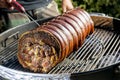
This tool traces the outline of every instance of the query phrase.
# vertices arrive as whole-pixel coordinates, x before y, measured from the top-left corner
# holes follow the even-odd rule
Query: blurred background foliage
[[[94,12],[92,13],[96,12],[99,13],[103,13],[109,16],[116,17],[116,18],[120,18],[120,0],[72,0],[74,7],[80,7],[84,9],[89,12]],[[60,11],[61,13],[62,11],[61,4],[61,0],[54,0],[58,3],[58,7]]]

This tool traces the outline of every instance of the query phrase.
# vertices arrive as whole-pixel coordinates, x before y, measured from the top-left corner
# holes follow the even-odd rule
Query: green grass
[[[84,9],[89,12],[93,12],[104,13],[107,15],[118,18],[120,18],[120,0],[72,0],[74,7],[80,7]],[[57,2],[60,12],[62,11],[61,4],[61,0],[54,0]]]

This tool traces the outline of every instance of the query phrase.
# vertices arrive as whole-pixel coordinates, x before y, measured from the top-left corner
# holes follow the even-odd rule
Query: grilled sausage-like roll
[[[45,23],[40,26],[34,30],[28,31],[22,34],[19,39],[18,48],[18,52],[17,56],[20,63],[23,67],[31,70],[35,72],[47,73],[48,72],[56,65],[63,60],[73,51],[78,49],[83,43],[86,37],[94,31],[94,25],[92,20],[88,13],[84,10],[79,8],[76,8],[76,9],[69,11],[58,16],[48,22]]]

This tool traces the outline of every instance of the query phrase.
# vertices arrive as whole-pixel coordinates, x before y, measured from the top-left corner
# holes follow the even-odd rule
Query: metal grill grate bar
[[[94,45],[92,46],[93,48],[90,48],[93,49],[92,52],[90,52],[90,49],[88,50],[89,46],[86,47],[86,50],[88,50],[88,52],[86,53],[84,52],[82,53],[82,52],[80,52],[82,56],[82,54],[87,54],[87,55],[85,55],[82,57],[82,59],[79,58],[78,60],[79,60],[79,62],[81,62],[82,64],[80,67],[78,66],[78,67],[76,67],[76,69],[79,68],[79,70],[76,70],[78,73],[79,71],[85,71],[86,68],[88,68],[89,66],[93,60],[95,58],[100,55],[99,55],[101,52],[98,53],[98,51],[100,47],[99,47],[98,43],[96,43],[96,45],[95,45],[96,47],[94,47]],[[96,37],[96,40],[93,40],[93,43],[90,44],[95,44],[94,42],[97,40],[98,36],[100,37],[104,36],[100,34],[104,32],[99,33],[99,35],[98,34],[95,36]],[[90,37],[94,39],[94,36]],[[92,56],[92,59],[90,59],[91,57],[90,56]],[[85,59],[85,57],[88,57]],[[98,47],[97,47],[98,44]],[[96,55],[96,57],[95,56]],[[74,71],[74,72],[76,72]],[[93,48],[94,48],[94,49]],[[98,48],[98,49],[97,49]],[[102,50],[101,50],[102,51]],[[97,53],[98,53],[98,54]],[[88,54],[89,54],[89,55]],[[97,54],[97,55],[96,55]],[[87,55],[88,55],[88,56]],[[84,63],[83,63],[84,62]]]
[[[90,48],[89,50],[87,49],[87,47],[86,47],[86,50],[88,50],[88,51],[85,51],[83,53],[80,54],[84,54],[83,56],[80,56],[80,58],[77,59],[79,60],[80,63],[85,62],[86,63],[81,65],[81,67],[79,68],[79,70],[76,71],[83,70],[83,67],[84,67],[84,69],[87,68],[87,65],[89,65],[93,58],[94,59],[95,57],[94,57],[95,54],[96,56],[99,55],[99,53],[96,55],[97,52],[98,52],[99,49],[99,45],[98,42],[95,42],[96,41],[91,39],[93,42],[92,42],[89,44],[90,46],[88,46],[88,48]],[[92,45],[94,43],[94,45]],[[94,46],[96,46],[95,48]],[[102,52],[100,51],[100,52]],[[88,57],[86,58],[86,57]],[[83,58],[81,59],[81,58]],[[94,42],[95,42],[95,43]],[[91,48],[90,48],[91,47]],[[77,68],[77,67],[76,68]]]
[[[120,54],[119,49],[120,51],[120,45],[118,49],[115,53],[115,54],[111,60],[111,62],[110,60],[108,64],[111,65],[114,63],[116,63],[120,62],[119,60],[118,62],[119,59],[120,60]],[[118,59],[117,61],[116,57],[118,57]]]
[[[9,63],[7,62],[11,60],[13,59],[13,61],[15,57],[17,52],[17,40],[13,42],[2,51],[0,53],[0,62],[1,64],[5,63]]]
[[[100,58],[97,59],[94,65],[91,69],[92,70],[93,70],[97,67],[96,66],[99,66],[97,68],[101,68],[99,67],[100,64],[100,62],[105,54],[107,53],[105,52],[109,49],[110,43],[111,45],[115,37],[114,34],[110,33],[108,33],[112,36],[104,37],[102,38],[107,40],[105,41],[107,42],[103,42],[105,43],[104,46],[105,48],[100,57]],[[99,65],[98,65],[98,64],[99,64]]]
[[[119,45],[120,41],[119,37],[117,37],[117,38],[113,44],[113,45],[110,49],[107,55],[105,55],[109,57],[108,60],[105,61],[105,57],[104,60],[105,63],[103,67],[105,67],[110,64],[108,63],[112,60],[110,59],[115,59],[113,57],[116,49],[118,48],[120,44]],[[112,50],[112,53],[110,55],[110,51]]]
[[[91,63],[88,64],[88,62],[86,66],[82,66],[83,69],[82,72],[84,71],[88,71],[91,70],[91,69],[94,65],[94,68],[96,68],[94,64],[95,64],[96,60],[100,57],[101,53],[101,52],[98,51],[94,52],[99,54],[92,60],[91,59]],[[102,35],[101,33],[99,37],[99,35],[95,38],[97,38],[101,37],[102,39],[103,35],[105,35],[105,34]],[[100,48],[102,49],[102,47],[103,49],[102,44]],[[106,33],[106,37],[107,37],[107,33]],[[79,68],[79,70],[77,72],[81,70]],[[105,33],[104,31],[103,33]],[[93,54],[92,52],[91,54]],[[105,45],[105,44],[104,43],[104,45]],[[98,50],[98,49],[97,48],[97,50]],[[101,51],[102,51],[102,50],[101,49]]]
[[[116,60],[115,63],[120,62],[120,52],[118,53],[119,55]]]
[[[117,35],[114,35],[114,37],[112,37],[111,42],[110,40],[109,44],[106,49],[103,53],[103,56],[102,54],[101,58],[103,58],[102,61],[99,66],[98,68],[101,68],[103,66],[104,68],[103,64],[107,61],[106,60],[107,57],[108,60],[109,57],[108,56],[110,55],[110,51],[114,48],[116,41],[118,41],[118,36],[114,43],[113,42]],[[107,51],[108,48],[109,50],[108,53]],[[104,58],[103,59],[104,56],[105,54],[105,56],[106,58]],[[111,46],[110,50],[109,47]],[[112,46],[110,44],[114,45]],[[107,54],[106,55],[106,51],[107,53]],[[113,43],[114,44],[112,44],[112,43]],[[105,64],[105,66],[106,66],[106,65]]]

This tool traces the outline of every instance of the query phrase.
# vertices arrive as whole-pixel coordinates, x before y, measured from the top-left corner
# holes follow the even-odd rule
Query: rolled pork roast
[[[94,24],[91,18],[88,13],[84,10],[79,8],[75,8],[75,9],[62,14],[47,22],[46,22],[40,26],[35,29],[28,31],[22,34],[19,39],[18,48],[18,52],[17,56],[20,63],[23,67],[35,72],[45,73],[49,72],[52,68],[66,58],[71,52],[76,50],[83,44],[86,37],[92,33],[93,33],[94,29]]]

